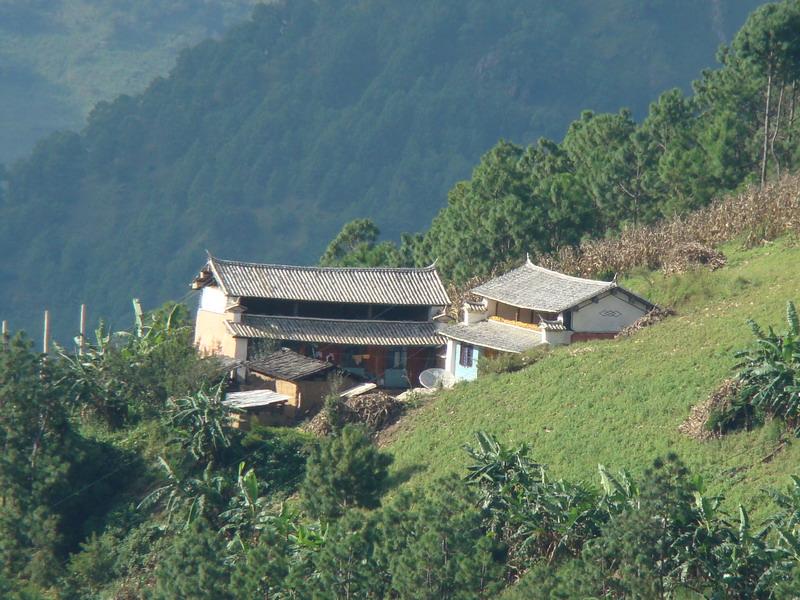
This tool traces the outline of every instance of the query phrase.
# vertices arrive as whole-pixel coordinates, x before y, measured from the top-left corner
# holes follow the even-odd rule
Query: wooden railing
[[[522,322],[514,320],[508,319],[503,318],[498,316],[490,316],[489,320],[497,322],[527,329],[534,331],[540,332],[541,330],[539,326],[535,324]]]

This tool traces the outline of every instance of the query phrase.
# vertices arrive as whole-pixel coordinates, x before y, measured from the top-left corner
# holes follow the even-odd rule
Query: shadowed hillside
[[[206,2],[187,0],[171,0],[164,2],[149,0],[0,0],[0,163],[9,163],[28,154],[37,140],[58,129],[82,127],[89,112],[98,101],[111,99],[122,93],[140,93],[155,76],[166,74],[173,65],[179,51],[209,37],[218,37],[231,24],[247,19],[256,0],[213,0]]]

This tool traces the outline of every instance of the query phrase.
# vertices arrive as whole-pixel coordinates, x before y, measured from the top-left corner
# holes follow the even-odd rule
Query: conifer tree
[[[229,567],[224,564],[225,548],[222,538],[202,519],[198,519],[193,522],[192,526],[179,535],[164,555],[156,573],[156,584],[150,596],[150,600],[174,600],[178,598],[185,600],[233,600],[234,596],[231,591],[229,583]]]
[[[0,454],[0,570],[10,579],[20,576],[41,584],[51,583],[58,574],[56,557],[63,539],[58,528],[59,516],[52,508],[68,494],[66,483],[69,470],[73,437],[68,419],[68,409],[56,364],[33,352],[30,343],[23,337],[17,336],[6,351],[0,351],[0,446],[3,450]]]
[[[434,493],[412,497],[400,498],[394,505],[383,511],[384,545],[381,550],[391,576],[391,589],[402,598],[429,599],[475,599],[495,597],[502,585],[503,567],[496,559],[499,550],[483,529],[481,514],[475,507],[475,498],[471,497],[464,483],[456,478],[437,482]]]
[[[386,483],[391,457],[376,448],[363,427],[348,425],[341,430],[339,435],[322,440],[311,452],[307,462],[305,479],[301,487],[301,496],[305,507],[312,516],[329,520],[340,516],[349,508],[355,507],[374,508],[378,506]]]
[[[337,520],[328,533],[324,546],[314,557],[314,567],[318,576],[311,580],[311,597],[321,599],[382,598],[386,597],[387,574],[375,551],[379,535],[374,516],[357,509],[351,509]]]

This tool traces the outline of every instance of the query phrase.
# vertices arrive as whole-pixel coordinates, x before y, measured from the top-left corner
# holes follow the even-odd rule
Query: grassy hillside
[[[98,104],[81,133],[54,135],[40,143],[28,159],[9,169],[7,180],[0,182],[0,274],[11,292],[0,297],[0,314],[16,328],[38,329],[42,308],[51,309],[56,335],[65,340],[73,331],[79,303],[88,302],[93,320],[100,314],[118,321],[127,314],[130,296],[139,296],[148,307],[183,295],[207,248],[219,255],[275,262],[314,263],[344,223],[355,218],[372,217],[387,236],[424,229],[445,201],[448,191],[500,137],[530,144],[540,136],[559,137],[581,110],[615,111],[624,104],[640,117],[659,93],[675,85],[686,89],[702,69],[713,65],[716,46],[731,37],[761,0],[743,0],[735,5],[705,1],[582,0],[564,3],[510,0],[488,4],[478,0],[427,0],[413,5],[385,0],[291,1],[258,5],[250,20],[183,53],[169,76],[155,80],[144,93]],[[142,23],[159,24],[158,7],[176,4],[147,2]],[[85,26],[87,43],[97,37],[92,28],[103,22],[98,16]],[[133,43],[141,38],[123,19],[119,26]],[[114,47],[88,53],[95,67]],[[20,10],[30,4],[16,1],[10,4]]]
[[[800,443],[793,443],[766,462],[761,462],[775,447],[781,430],[770,425],[752,432],[729,435],[720,440],[701,442],[686,438],[676,430],[694,405],[707,397],[734,365],[732,352],[749,344],[752,336],[744,321],[751,316],[763,325],[785,326],[785,304],[788,299],[800,300],[800,247],[786,241],[751,250],[728,247],[729,265],[715,272],[698,271],[672,277],[643,273],[624,283],[659,303],[675,306],[679,314],[628,339],[583,344],[556,349],[546,359],[520,372],[460,384],[411,413],[385,439],[396,460],[394,468],[398,473],[413,474],[410,485],[421,485],[446,472],[463,470],[468,459],[460,447],[472,441],[475,430],[483,429],[499,435],[505,442],[529,442],[534,458],[549,465],[554,476],[597,483],[597,464],[640,471],[655,457],[671,451],[678,453],[694,472],[701,474],[709,490],[724,494],[729,504],[744,502],[756,511],[765,503],[759,492],[764,487],[785,485],[789,474],[798,471]]]

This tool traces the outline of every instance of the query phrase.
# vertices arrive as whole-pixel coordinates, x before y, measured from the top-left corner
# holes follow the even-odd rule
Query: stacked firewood
[[[364,424],[371,432],[377,432],[390,423],[400,412],[403,403],[382,391],[378,391],[336,401],[337,405],[332,411],[329,404],[304,425],[304,429],[316,435],[321,436],[329,435],[334,429],[337,424],[331,422],[332,418],[338,420],[338,427],[349,423]]]
[[[621,330],[616,336],[615,338],[628,337],[646,327],[653,325],[662,321],[668,317],[674,315],[675,313],[672,309],[659,307],[657,306],[654,308],[627,327]]]
[[[726,379],[719,387],[712,392],[709,398],[694,407],[689,416],[678,428],[681,433],[699,441],[703,441],[719,437],[719,433],[708,428],[708,422],[712,414],[730,404],[741,388],[741,383],[736,379]]]

